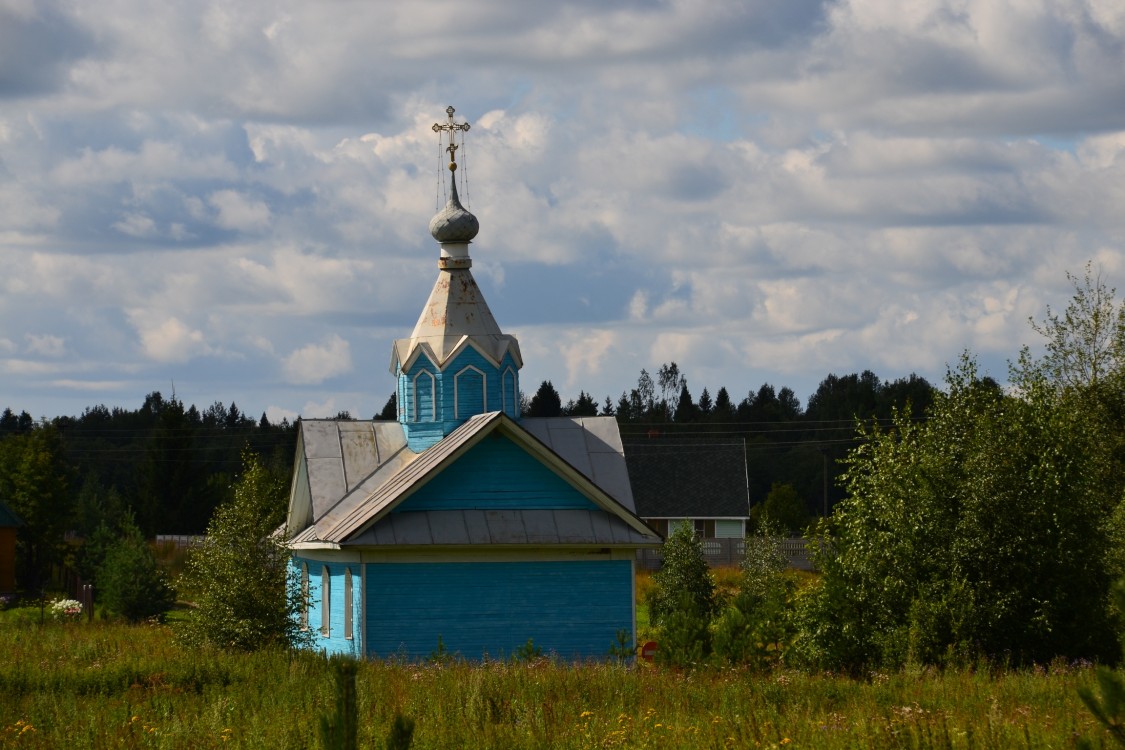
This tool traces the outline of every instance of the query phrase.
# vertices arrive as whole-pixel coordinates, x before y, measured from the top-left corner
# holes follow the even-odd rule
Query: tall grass
[[[565,665],[539,660],[527,663],[417,665],[360,663],[356,680],[360,747],[382,747],[397,713],[415,720],[414,748],[629,747],[633,748],[812,747],[818,748],[887,747],[1072,747],[1077,736],[1105,739],[1078,699],[1077,687],[1094,684],[1092,669],[1082,666],[1015,672],[980,670],[873,675],[866,681],[784,672],[760,677],[737,671],[673,672],[647,666]],[[240,654],[185,649],[177,645],[168,626],[128,626],[103,623],[39,624],[36,618],[0,612],[0,747],[165,748],[316,748],[320,717],[334,711],[335,686],[328,662],[317,654],[280,651]]]

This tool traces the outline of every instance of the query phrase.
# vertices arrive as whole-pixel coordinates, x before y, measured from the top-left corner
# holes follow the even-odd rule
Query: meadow
[[[1023,671],[981,669],[873,674],[864,679],[781,671],[760,675],[732,670],[673,671],[647,665],[564,665],[541,659],[528,662],[419,664],[361,663],[357,675],[360,747],[383,747],[396,713],[414,719],[414,748],[1009,748],[1067,748],[1083,737],[1102,747],[1109,741],[1079,701],[1077,688],[1095,682],[1089,665],[1063,665]],[[0,612],[0,747],[55,748],[317,748],[319,718],[333,710],[336,689],[326,660],[315,654],[279,650],[248,654],[184,649],[174,639],[175,624],[130,626],[106,622],[40,622],[38,608]]]

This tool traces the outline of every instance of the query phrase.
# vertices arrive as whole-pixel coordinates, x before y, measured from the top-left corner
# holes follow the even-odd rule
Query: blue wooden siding
[[[419,356],[408,371],[400,371],[398,377],[399,421],[405,425],[409,447],[416,452],[430,447],[470,417],[488,411],[498,411],[502,408],[513,418],[519,419],[518,374],[514,359],[509,353],[501,360],[500,367],[495,367],[476,350],[470,347],[461,352],[440,370],[426,356]],[[428,377],[417,378],[423,370],[434,376],[432,391]],[[465,368],[475,368],[481,375]]]
[[[415,394],[413,421],[420,422],[427,422],[436,421],[435,417],[437,413],[437,401],[435,397],[436,385],[436,377],[428,371],[420,371],[413,378]]]
[[[307,563],[310,600],[307,624],[312,636],[312,648],[330,653],[361,655],[363,651],[361,639],[362,601],[361,565],[357,563],[328,563],[309,557],[294,557],[293,564],[296,574],[300,575],[301,563]],[[353,639],[346,639],[344,630],[345,572],[349,567],[352,573],[353,597],[352,607]],[[330,587],[328,600],[330,631],[328,637],[322,636],[321,629],[324,594],[322,587],[322,570],[326,565],[329,571]]]
[[[437,649],[439,635],[446,649],[469,659],[510,657],[530,639],[546,654],[553,653],[566,660],[605,659],[621,628],[633,637],[632,566],[629,560],[548,562],[367,563],[367,655],[377,657],[399,656],[422,660]]]
[[[517,419],[520,417],[520,409],[518,383],[518,378],[516,370],[513,366],[508,366],[503,372],[501,385],[502,395],[501,408],[507,415]]]
[[[560,477],[505,436],[493,435],[485,438],[398,506],[394,512],[434,510],[493,509],[599,509],[596,505]]]

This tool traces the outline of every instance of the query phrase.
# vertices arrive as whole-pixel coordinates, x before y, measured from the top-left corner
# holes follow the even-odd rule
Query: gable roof
[[[661,435],[653,438],[631,438],[625,445],[625,455],[638,515],[644,518],[746,518],[749,514],[745,453],[742,440],[685,438]]]
[[[355,484],[344,487],[343,479],[356,459],[331,445],[331,432],[323,424],[340,424],[331,419],[322,421],[322,427],[302,434],[290,506],[291,546],[493,544],[585,544],[639,546],[659,545],[660,539],[633,511],[632,495],[614,421],[612,431],[604,418],[529,420],[529,430],[499,411],[473,416],[443,440],[418,454],[404,447],[388,451],[386,459]],[[490,434],[502,434],[594,503],[595,509],[434,510],[392,513],[404,501]],[[306,474],[314,512],[302,518],[298,511],[302,465],[321,452],[335,458],[338,467],[328,472],[325,466],[309,467]],[[383,423],[385,429],[402,429],[398,423]],[[328,502],[326,493],[339,492],[334,502]],[[387,449],[399,444],[397,440],[387,440]]]

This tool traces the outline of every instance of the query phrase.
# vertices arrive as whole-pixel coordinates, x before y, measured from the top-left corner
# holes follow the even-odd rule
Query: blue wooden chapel
[[[605,658],[622,629],[635,639],[634,564],[638,548],[659,546],[661,539],[637,516],[616,419],[612,417],[533,419],[520,417],[519,371],[523,364],[516,338],[502,333],[470,271],[469,245],[479,230],[478,219],[461,205],[457,191],[456,136],[469,128],[447,109],[448,123],[433,126],[439,137],[449,137],[451,187],[448,202],[430,221],[430,232],[440,246],[438,278],[410,337],[394,341],[390,368],[397,380],[398,421],[301,420],[286,528],[295,566],[311,602],[300,623],[312,632],[318,649],[375,658],[425,659],[441,646],[468,659],[505,658],[530,641],[544,653],[570,660]]]

